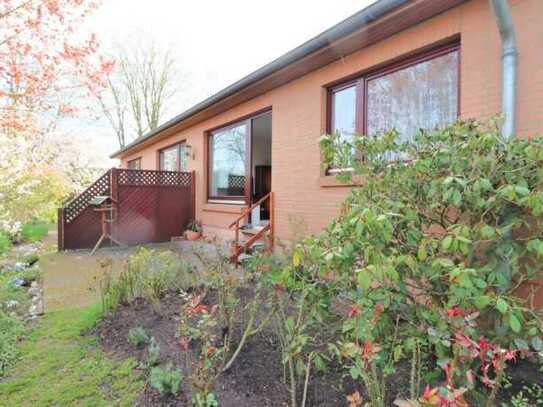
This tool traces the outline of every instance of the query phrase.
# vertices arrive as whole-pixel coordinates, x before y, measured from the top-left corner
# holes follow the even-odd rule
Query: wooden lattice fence
[[[190,221],[194,219],[194,209],[195,189],[193,172],[114,169],[108,171],[98,179],[86,190],[59,209],[58,218],[58,250],[67,250],[92,248],[100,236],[101,232],[100,214],[88,204],[95,196],[104,195],[111,196],[117,203],[117,209],[111,229],[112,237],[127,245],[168,241],[171,237],[181,235]],[[108,245],[107,240],[103,245]]]

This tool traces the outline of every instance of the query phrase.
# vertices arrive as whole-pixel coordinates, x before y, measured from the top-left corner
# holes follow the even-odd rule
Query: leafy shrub
[[[386,406],[385,381],[402,360],[410,360],[412,367],[410,397],[415,405],[436,398],[443,403],[464,403],[464,397],[475,397],[482,391],[487,405],[493,405],[507,363],[521,357],[543,357],[538,345],[543,329],[542,320],[531,310],[530,301],[515,296],[515,290],[525,281],[541,277],[540,261],[543,256],[543,224],[536,220],[543,214],[543,138],[503,140],[494,125],[486,126],[469,120],[432,133],[420,132],[413,143],[400,143],[394,131],[377,138],[359,136],[351,146],[336,135],[322,137],[321,144],[327,165],[350,166],[354,171],[342,173],[339,178],[358,184],[344,204],[342,215],[319,236],[307,240],[294,250],[291,266],[277,275],[277,282],[301,298],[318,298],[304,314],[315,314],[307,323],[317,323],[330,316],[331,299],[340,298],[346,317],[335,339],[329,343],[330,353],[339,359],[351,377],[364,381],[372,406]],[[391,156],[408,157],[409,161],[390,161]],[[424,384],[431,385],[421,396]]]
[[[102,266],[104,273],[100,283],[103,304],[107,308],[113,308],[119,303],[129,303],[138,298],[146,298],[158,313],[160,309],[160,299],[170,290],[185,290],[196,285],[195,273],[192,266],[171,251],[161,251],[142,248],[129,257],[116,282],[112,277],[113,262],[104,262]]]
[[[217,407],[220,405],[219,404],[214,393],[206,393],[208,394],[201,393],[197,393],[193,395],[192,402],[194,407]]]
[[[130,329],[127,338],[129,343],[136,347],[140,347],[144,345],[149,343],[150,339],[148,334],[146,330],[142,327],[136,327]]]
[[[160,356],[160,347],[156,341],[154,337],[151,337],[148,348],[147,365],[151,367],[155,366],[158,364]]]
[[[101,263],[103,275],[100,281],[100,292],[104,309],[114,309],[119,303],[128,304],[138,298],[144,298],[148,300],[156,311],[160,313],[160,299],[170,290],[185,290],[196,285],[196,276],[191,265],[171,251],[163,251],[141,248],[129,257],[118,278],[114,280],[113,273],[113,262],[105,261]]]
[[[152,387],[159,391],[160,394],[166,396],[172,396],[176,395],[179,391],[182,378],[182,372],[178,369],[173,370],[171,363],[164,369],[157,367],[152,368],[150,376],[150,383]]]
[[[21,234],[24,241],[31,242],[35,242],[39,241],[48,234],[48,226],[46,222],[36,219],[34,219],[29,222],[24,224],[22,228]]]
[[[1,311],[0,312],[0,377],[4,375],[7,369],[17,358],[17,354],[16,342],[24,330],[18,321]]]

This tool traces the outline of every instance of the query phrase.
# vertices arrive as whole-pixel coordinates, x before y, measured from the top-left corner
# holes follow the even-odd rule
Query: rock
[[[35,304],[39,302],[40,300],[41,302],[41,296],[39,295],[32,297],[32,303]]]
[[[19,288],[23,286],[25,282],[23,278],[19,277],[15,277],[11,279],[8,284],[12,287],[15,288]]]
[[[29,267],[29,265],[28,263],[20,262],[16,262],[14,266],[14,270],[18,272],[21,271],[23,271]]]
[[[43,315],[44,311],[43,301],[39,301],[36,305],[36,310],[37,310],[36,314],[39,315]]]
[[[40,301],[35,304],[31,305],[31,306],[29,309],[29,314],[32,316],[36,316],[43,315],[44,312],[43,301]]]
[[[28,294],[33,297],[39,296],[40,292],[40,288],[35,286],[30,286],[32,287],[28,290]]]
[[[15,308],[19,303],[18,301],[14,300],[10,300],[5,303],[6,308],[9,309]]]
[[[36,281],[32,281],[30,287],[33,288],[39,287],[38,282]]]

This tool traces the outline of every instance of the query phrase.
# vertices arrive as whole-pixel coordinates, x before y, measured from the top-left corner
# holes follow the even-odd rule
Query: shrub
[[[164,369],[157,367],[152,368],[150,376],[150,383],[152,387],[159,391],[160,394],[166,396],[172,396],[176,395],[179,391],[182,378],[182,372],[178,369],[173,370],[171,363]]]
[[[291,291],[300,293],[306,290],[323,299],[312,306],[320,313],[330,313],[329,298],[341,298],[345,317],[339,338],[329,344],[331,353],[339,359],[352,378],[363,380],[373,407],[386,404],[385,381],[403,359],[412,364],[410,398],[415,401],[422,394],[422,385],[429,384],[421,399],[438,396],[443,403],[463,403],[464,397],[475,397],[482,391],[487,405],[492,405],[507,363],[520,357],[543,357],[539,344],[543,329],[541,319],[532,311],[530,301],[515,296],[515,290],[525,281],[541,277],[540,261],[543,256],[543,224],[537,220],[543,213],[543,138],[503,140],[495,126],[462,121],[440,131],[419,133],[413,143],[400,143],[394,131],[377,138],[358,137],[352,146],[340,141],[337,135],[323,137],[321,143],[327,165],[352,166],[353,172],[343,172],[339,177],[358,184],[344,204],[341,216],[318,237],[309,239],[297,247],[292,256],[292,265],[277,276],[277,281]],[[396,157],[406,157],[410,161],[390,161],[392,151]]]
[[[35,242],[39,241],[48,234],[48,226],[46,222],[36,219],[34,219],[29,222],[24,224],[22,228],[21,234],[24,241],[31,242]]]
[[[147,365],[151,367],[155,366],[158,364],[160,356],[160,347],[156,341],[154,337],[151,337],[148,348]]]
[[[118,303],[129,303],[138,298],[144,298],[148,300],[156,311],[160,313],[160,299],[170,290],[186,290],[196,285],[196,278],[192,266],[171,251],[159,251],[142,248],[131,255],[115,281],[113,277],[113,262],[107,260],[101,264],[103,271],[103,276],[100,282],[101,297],[104,309],[115,308]]]
[[[142,327],[138,327],[134,328],[129,329],[128,337],[127,338],[129,343],[136,347],[140,347],[144,345],[149,343],[150,339],[148,334],[146,330]]]

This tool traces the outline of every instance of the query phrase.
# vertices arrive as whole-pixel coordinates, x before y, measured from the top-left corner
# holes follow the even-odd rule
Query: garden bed
[[[255,336],[243,349],[240,355],[230,370],[219,379],[215,393],[221,406],[280,406],[288,404],[288,390],[284,382],[279,345],[271,328]],[[140,299],[128,306],[121,306],[114,312],[105,317],[96,330],[105,351],[122,358],[133,357],[143,362],[146,357],[146,350],[136,348],[127,341],[128,332],[132,327],[141,326],[152,334],[160,345],[162,361],[170,361],[183,368],[184,377],[191,373],[183,363],[183,356],[176,334],[183,299],[172,292],[161,301],[161,315],[157,314],[145,300]],[[342,405],[345,401],[345,391],[341,390],[342,382],[341,373],[332,371],[327,377],[316,378],[310,386],[310,406],[331,406]],[[158,405],[177,406],[191,405],[185,401],[190,398],[188,386],[183,385],[183,395],[176,400],[166,400],[161,398],[157,391],[147,386],[139,401],[139,406],[154,406]],[[248,292],[244,299],[250,298],[252,293]],[[187,351],[194,352],[193,346]],[[345,383],[349,388],[353,384]]]
[[[288,389],[284,379],[280,348],[272,325],[249,341],[230,370],[221,376],[217,384],[215,393],[220,405],[226,407],[287,406],[289,401]],[[161,350],[160,363],[171,362],[182,369],[185,379],[191,372],[189,368],[183,364],[184,358],[176,333],[182,307],[184,300],[174,292],[170,292],[161,300],[161,314],[156,313],[151,305],[142,297],[129,305],[121,305],[113,312],[107,314],[98,325],[95,331],[104,350],[115,357],[121,359],[132,357],[140,361],[142,367],[147,357],[147,348],[137,348],[130,344],[127,339],[130,328],[142,327],[155,337]],[[346,396],[357,391],[364,397],[364,388],[347,376],[336,366],[332,366],[323,374],[314,374],[309,385],[307,406],[321,407],[347,405]],[[511,380],[510,386],[500,392],[500,402],[507,403],[527,385],[543,383],[543,374],[536,365],[526,361],[520,361],[508,369]],[[182,385],[182,392],[176,397],[164,398],[148,384],[138,399],[138,406],[190,406],[190,390],[186,380]],[[398,366],[398,371],[389,378],[387,387],[388,405],[392,405],[394,400],[400,397],[407,397],[409,386],[409,363]],[[242,301],[247,301],[254,294],[247,290],[241,297]],[[187,352],[195,353],[195,346],[191,346]],[[234,341],[235,345],[239,340],[239,331]],[[520,404],[525,407],[538,404]]]

